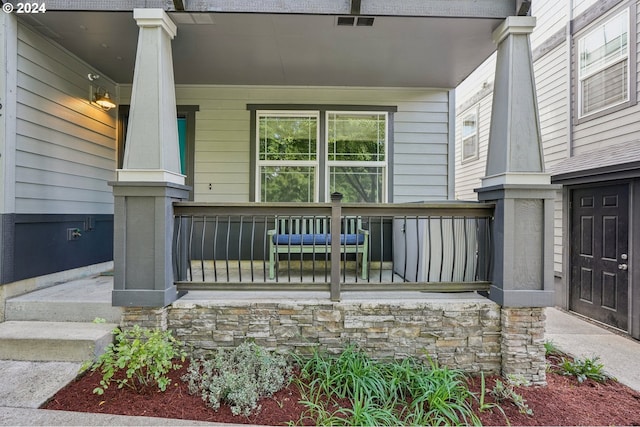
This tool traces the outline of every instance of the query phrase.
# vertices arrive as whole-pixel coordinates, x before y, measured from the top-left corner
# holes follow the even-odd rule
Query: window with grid
[[[338,192],[343,193],[343,202],[361,202],[380,203],[385,200],[386,168],[387,113],[331,112],[327,112],[327,162],[329,185],[329,193]]]
[[[629,10],[627,9],[596,26],[578,40],[579,113],[581,117],[604,110],[607,108],[621,104],[629,100],[630,91],[629,86]]]
[[[346,111],[256,111],[256,135],[258,140],[256,190],[257,200],[263,202],[312,202],[329,199],[329,193],[342,192],[344,202],[362,202],[381,203],[387,201],[387,168],[388,114],[383,112]],[[324,129],[322,136],[319,129]]]
[[[478,117],[477,108],[463,115],[462,124],[462,162],[473,160],[478,158]]]
[[[318,114],[313,112],[293,112],[289,113],[273,112],[258,113],[258,175],[260,201],[267,202],[313,202],[317,200],[318,151]]]

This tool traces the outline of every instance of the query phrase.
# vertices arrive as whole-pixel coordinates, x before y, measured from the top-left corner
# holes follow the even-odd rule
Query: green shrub
[[[93,371],[99,369],[103,376],[99,386],[92,391],[97,394],[103,394],[104,390],[108,388],[115,374],[122,370],[125,370],[125,378],[115,380],[119,388],[126,386],[140,392],[146,388],[156,386],[163,392],[170,383],[170,379],[165,375],[172,370],[180,368],[180,364],[175,364],[174,359],[185,360],[186,354],[182,349],[182,344],[173,337],[170,331],[151,330],[137,326],[127,330],[114,329],[115,341],[107,346],[105,351],[92,366]]]
[[[316,351],[310,358],[297,360],[301,367],[301,375],[297,383],[302,393],[302,403],[308,408],[299,422],[320,425],[456,425],[481,424],[470,405],[473,395],[468,389],[461,371],[438,367],[434,362],[429,366],[412,359],[397,361],[378,361],[370,359],[366,354],[353,346],[349,346],[338,356],[321,355]],[[344,407],[344,398],[350,402],[349,407]]]
[[[258,400],[263,397],[270,396],[285,386],[291,374],[291,367],[283,356],[268,351],[254,343],[246,342],[233,349],[219,349],[212,358],[195,360],[191,362],[187,374],[182,378],[188,385],[191,394],[200,394],[205,402],[215,410],[219,409],[221,402],[229,403],[233,415],[243,414],[248,417],[251,413],[259,411]]]
[[[580,384],[587,379],[591,379],[598,382],[604,382],[610,378],[604,371],[604,365],[600,363],[598,357],[592,358],[585,358],[583,359],[577,358],[573,360],[563,357],[559,366],[559,373],[566,376],[575,376]]]

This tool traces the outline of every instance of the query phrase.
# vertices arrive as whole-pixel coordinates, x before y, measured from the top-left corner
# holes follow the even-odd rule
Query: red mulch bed
[[[43,409],[171,418],[217,422],[269,425],[285,425],[290,421],[298,422],[305,408],[297,402],[300,396],[296,386],[291,386],[260,402],[262,407],[261,412],[250,417],[232,415],[230,409],[224,405],[216,412],[206,406],[200,397],[189,395],[186,384],[179,379],[187,370],[183,368],[171,374],[172,382],[165,393],[154,390],[148,390],[140,394],[126,388],[120,389],[114,384],[101,396],[91,393],[99,383],[100,373],[89,373],[80,377],[61,390],[47,403],[43,405]],[[535,415],[529,416],[520,413],[513,403],[505,402],[502,406],[511,425],[534,426],[540,425],[547,426],[582,425],[604,426],[613,425],[640,425],[640,394],[613,380],[602,384],[590,381],[580,384],[573,378],[547,373],[547,387],[520,387],[516,389],[524,398]],[[507,425],[502,412],[495,410],[478,413],[483,425]],[[480,391],[480,378],[474,378],[469,381],[472,391]],[[496,377],[488,377],[486,381],[486,389],[492,388]],[[487,400],[492,401],[487,392]]]

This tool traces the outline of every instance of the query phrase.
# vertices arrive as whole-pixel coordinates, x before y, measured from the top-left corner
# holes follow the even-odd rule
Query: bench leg
[[[275,256],[273,248],[270,248],[269,259],[269,278],[274,280],[275,276]]]
[[[362,254],[358,254],[358,258],[360,258],[361,276],[362,280],[367,280],[368,278],[368,258],[366,253],[360,253]]]

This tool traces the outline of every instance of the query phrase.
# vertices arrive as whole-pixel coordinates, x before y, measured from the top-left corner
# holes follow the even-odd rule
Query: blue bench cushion
[[[331,234],[279,234],[273,236],[273,243],[277,245],[330,245]],[[364,234],[340,234],[340,244],[343,245],[360,245],[364,244]]]

